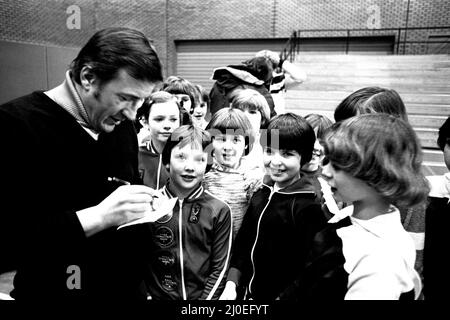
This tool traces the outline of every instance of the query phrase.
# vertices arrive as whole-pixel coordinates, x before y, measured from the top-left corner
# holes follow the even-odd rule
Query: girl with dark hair
[[[162,152],[172,132],[182,124],[182,108],[179,106],[177,98],[173,95],[163,91],[152,93],[150,97],[139,110],[138,118],[141,122],[144,129],[148,128],[148,136],[142,140],[139,149],[139,172],[145,185],[155,189],[159,189],[165,185],[168,178],[168,174],[162,163]]]
[[[221,299],[236,299],[238,292],[246,291],[246,299],[252,299],[268,301],[279,299],[293,300],[316,297],[331,297],[342,296],[346,278],[340,280],[341,295],[327,285],[330,279],[335,279],[335,264],[322,255],[310,260],[311,249],[317,235],[326,225],[326,219],[316,198],[315,188],[308,179],[301,176],[300,167],[310,160],[315,139],[314,131],[302,117],[289,113],[273,117],[268,124],[268,133],[264,144],[264,162],[267,173],[272,181],[270,185],[265,184],[253,196],[241,227],[236,237],[227,284]],[[320,261],[321,268],[311,272],[308,266],[315,261]],[[329,273],[324,271],[331,263],[333,267]]]
[[[361,114],[372,113],[384,113],[393,115],[402,119],[408,121],[406,109],[404,104],[399,94],[395,90],[391,89],[376,87],[365,87],[354,92],[345,98],[335,109],[334,116],[336,122]]]

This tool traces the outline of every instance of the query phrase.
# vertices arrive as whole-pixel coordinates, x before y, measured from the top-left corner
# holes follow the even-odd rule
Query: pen
[[[108,177],[108,181],[112,181],[125,185],[130,185],[131,183],[127,181],[120,179],[116,177]]]

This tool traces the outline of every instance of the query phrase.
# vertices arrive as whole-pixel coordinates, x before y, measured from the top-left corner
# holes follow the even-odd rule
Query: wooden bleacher
[[[306,71],[308,78],[306,82],[287,91],[286,110],[302,115],[310,113],[318,113],[328,116],[332,121],[335,107],[348,95],[358,89],[368,86],[377,86],[395,89],[401,96],[406,106],[410,122],[418,135],[424,151],[424,170],[426,175],[437,175],[447,172],[443,159],[442,152],[437,148],[436,141],[439,128],[450,114],[450,55],[336,55],[300,54],[294,62]]]

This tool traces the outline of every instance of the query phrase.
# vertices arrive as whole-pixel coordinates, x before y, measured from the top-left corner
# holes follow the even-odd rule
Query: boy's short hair
[[[184,125],[175,129],[169,138],[162,152],[162,162],[164,166],[170,164],[171,153],[174,147],[179,146],[177,147],[181,148],[189,144],[202,149],[203,151],[208,153],[208,163],[206,168],[205,173],[209,171],[212,163],[209,145],[211,144],[211,137],[209,133],[199,127],[192,125]]]
[[[260,128],[265,128],[270,119],[270,109],[269,105],[267,101],[263,95],[257,91],[253,89],[237,89],[232,92],[230,97],[232,101],[231,104],[231,108],[238,109],[243,111],[247,110],[254,111],[258,111],[261,115],[261,121]]]
[[[445,145],[450,143],[450,117],[447,118],[447,119],[441,127],[440,127],[438,136],[437,143],[439,147],[443,152],[445,148]]]
[[[169,76],[163,84],[162,89],[164,91],[171,93],[175,95],[180,94],[188,96],[191,102],[191,110],[187,110],[189,114],[192,114],[194,107],[200,103],[201,95],[200,91],[194,84],[187,80],[181,77],[175,76]]]
[[[294,150],[298,152],[301,157],[301,166],[311,161],[315,140],[315,135],[314,131],[308,122],[302,117],[293,113],[287,113],[276,116],[270,120],[266,130],[262,132],[266,134],[261,134],[261,145],[264,147],[268,147],[285,150]]]
[[[184,125],[191,124],[191,120],[189,116],[185,111],[180,105],[177,99],[173,94],[163,91],[158,91],[151,94],[149,98],[145,100],[142,106],[137,110],[136,119],[141,119],[143,118],[148,121],[149,116],[151,108],[155,104],[162,103],[173,102],[178,106],[179,112],[180,125]]]
[[[314,131],[315,130],[317,129],[316,138],[318,139],[322,139],[325,132],[328,128],[332,126],[333,122],[327,117],[319,114],[312,113],[305,116],[305,120],[310,124]]]
[[[201,100],[209,105],[210,101],[209,92],[200,85],[196,84],[195,86],[200,93]]]
[[[209,132],[212,138],[219,132],[222,134],[227,134],[240,135],[244,136],[246,149],[245,150],[245,156],[252,150],[255,139],[254,133],[250,121],[243,111],[238,109],[224,108],[217,111],[212,117],[205,129]]]
[[[391,115],[381,114],[368,114],[357,116],[335,124],[327,131],[322,142],[326,158],[336,170],[341,170],[373,187],[379,194],[392,203],[409,206],[418,205],[426,199],[429,189],[421,167],[421,147],[413,129],[406,121]]]
[[[345,120],[356,115],[370,113],[384,113],[392,115],[407,121],[408,119],[405,106],[399,94],[394,90],[385,88],[375,87],[368,87],[362,88],[352,93],[343,100],[335,109],[334,116],[336,122]]]

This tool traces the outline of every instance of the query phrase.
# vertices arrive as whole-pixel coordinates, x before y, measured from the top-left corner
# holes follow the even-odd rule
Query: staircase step
[[[436,129],[424,128],[418,127],[414,127],[414,129],[420,141],[423,148],[437,148],[436,142],[438,137],[438,130]]]
[[[295,62],[296,63],[314,62],[319,63],[334,63],[357,62],[378,62],[385,63],[394,62],[398,64],[401,63],[409,63],[412,61],[417,63],[424,62],[422,63],[445,62],[450,62],[450,58],[448,54],[426,55],[361,55],[353,54],[349,55],[339,54],[312,54],[302,53],[296,57]]]
[[[400,82],[393,84],[392,83],[388,84],[380,82],[372,81],[366,83],[360,82],[356,84],[352,81],[329,80],[325,83],[321,81],[317,81],[314,79],[309,78],[306,82],[297,85],[293,84],[294,87],[288,87],[288,90],[299,90],[308,91],[312,90],[329,91],[340,91],[353,92],[361,88],[369,86],[375,86],[389,88],[396,90],[401,96],[406,93],[420,93],[437,94],[445,92],[450,92],[450,83],[448,84],[442,81],[436,81],[436,83],[432,83],[413,85],[408,83]]]
[[[302,109],[334,112],[335,109],[345,96],[334,100],[323,100],[318,97],[318,99],[303,99],[293,98],[288,91],[286,98],[286,108],[296,110],[302,110]],[[405,104],[407,111],[408,115],[428,115],[437,116],[450,115],[450,105],[416,104],[411,103]]]
[[[437,135],[437,131],[431,132],[425,128],[421,128],[419,127],[416,131],[421,142],[423,149],[423,160],[422,165],[425,175],[441,175],[449,171],[448,170],[444,162],[443,155],[442,151],[438,149],[436,143]],[[304,108],[299,109],[287,108],[285,112],[292,112],[304,116],[311,113],[317,113],[326,116],[334,122],[333,111],[327,110],[308,109]],[[438,119],[443,118],[441,117],[437,117]],[[414,118],[412,122],[416,121]],[[409,119],[411,120],[411,116]]]
[[[444,163],[441,164],[437,163],[431,163],[425,162],[423,163],[422,164],[422,168],[425,175],[426,176],[438,175],[442,175],[448,172],[448,170]]]
[[[437,149],[430,149],[424,148],[423,151],[423,161],[426,162],[430,162],[444,164],[443,152],[441,150]]]
[[[377,79],[377,81],[386,81],[383,79],[391,79],[395,82],[399,80],[408,79],[413,83],[434,83],[431,81],[436,81],[440,79],[448,79],[450,72],[450,67],[443,70],[438,69],[418,70],[415,72],[411,72],[411,69],[400,70],[396,70],[388,67],[384,70],[378,67],[373,69],[367,68],[364,69],[358,68],[353,65],[349,65],[346,69],[341,71],[337,67],[324,67],[320,69],[313,69],[300,66],[300,68],[308,75],[308,80],[313,79],[317,82],[326,78],[330,80],[354,78],[363,78],[361,79],[372,78]]]
[[[448,85],[448,81],[450,74],[441,76],[437,75],[436,76],[420,77],[411,76],[399,77],[395,75],[375,76],[371,76],[370,71],[364,76],[342,76],[330,69],[329,71],[329,75],[317,75],[307,74],[308,77],[305,83],[323,84],[332,83],[353,84],[358,85],[358,88],[369,86],[387,86],[406,85],[406,84],[414,86],[423,85]],[[447,90],[442,93],[447,93],[450,91]]]
[[[444,116],[440,116],[422,115],[410,115],[409,114],[408,119],[410,123],[413,127],[426,127],[430,128],[439,129],[448,117]]]
[[[320,98],[322,100],[342,100],[353,92],[349,91],[337,91],[315,90],[290,90],[289,94],[290,98],[304,100],[302,99],[308,100]],[[435,104],[450,105],[450,94],[446,94],[414,93],[403,93],[401,97],[405,104],[410,103],[426,103]]]

